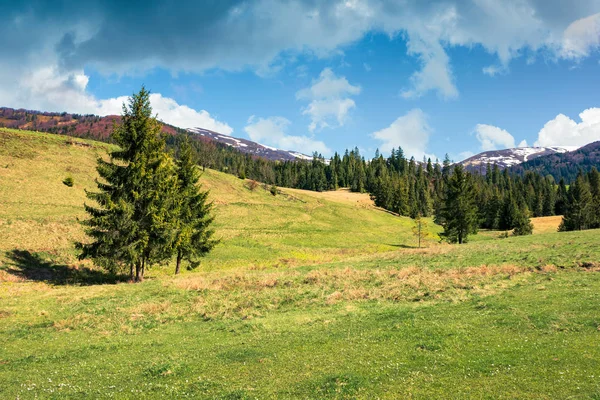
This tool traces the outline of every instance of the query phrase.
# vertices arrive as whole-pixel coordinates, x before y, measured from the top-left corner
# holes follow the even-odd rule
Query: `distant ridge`
[[[523,174],[527,171],[534,171],[543,175],[552,175],[557,182],[563,177],[567,182],[573,181],[576,177],[580,169],[584,172],[588,172],[594,167],[600,170],[600,141],[596,141],[573,151],[545,155],[527,161],[518,165],[510,167],[510,171],[519,174]]]
[[[236,138],[231,136],[222,134],[202,128],[189,128],[187,131],[234,148],[244,153],[250,154],[274,161],[312,160],[312,157],[298,152],[283,150],[261,144],[248,140],[240,138]]]
[[[121,117],[115,115],[103,116],[74,114],[66,113],[46,112],[0,107],[0,127],[30,130],[52,133],[103,141],[109,141],[114,124],[120,122]],[[209,140],[229,146],[241,152],[274,161],[312,160],[312,157],[298,152],[277,149],[248,140],[221,134],[216,132],[201,128],[183,129],[164,123],[162,130],[165,134],[173,135],[177,133],[190,133],[197,134],[205,140]]]
[[[496,165],[501,169],[509,168],[527,161],[533,160],[539,157],[556,154],[561,154],[576,150],[577,146],[555,146],[551,147],[531,147],[515,148],[500,150],[487,151],[468,158],[460,162],[468,170],[472,172],[478,172],[485,175],[487,164]]]

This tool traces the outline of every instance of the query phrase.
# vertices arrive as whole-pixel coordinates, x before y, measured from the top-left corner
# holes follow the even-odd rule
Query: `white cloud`
[[[150,99],[154,112],[158,114],[159,119],[170,124],[183,128],[199,127],[214,131],[222,134],[229,135],[234,131],[228,124],[219,121],[214,118],[205,110],[197,111],[185,105],[180,105],[173,99],[164,97],[160,94],[154,93],[150,95]]]
[[[258,118],[252,115],[248,121],[247,125],[244,129],[249,136],[251,140],[266,145],[275,147],[280,149],[297,151],[310,155],[315,151],[325,156],[329,156],[332,152],[324,143],[307,136],[298,136],[288,135],[287,131],[292,122],[283,117],[276,116],[265,118]]]
[[[497,57],[497,66],[485,68],[484,73],[491,74],[507,69],[512,58],[527,57],[529,61],[538,57],[577,60],[588,56],[600,46],[598,0],[565,1],[561,0],[432,0],[428,1],[366,0],[337,0],[325,1],[303,0],[257,0],[253,1],[223,0],[209,6],[204,2],[184,2],[174,8],[165,0],[156,0],[145,12],[145,18],[131,19],[118,3],[65,0],[57,8],[40,2],[8,2],[0,14],[0,46],[9,57],[3,60],[3,67],[10,65],[17,74],[8,74],[9,79],[19,79],[20,68],[38,68],[49,63],[59,65],[69,71],[92,67],[106,74],[127,74],[159,67],[173,71],[200,72],[215,68],[232,71],[248,68],[263,74],[294,64],[293,58],[302,53],[318,57],[328,57],[347,45],[357,42],[370,32],[384,32],[392,38],[402,35],[406,40],[408,53],[421,61],[421,66],[408,81],[396,83],[405,97],[419,97],[432,90],[444,98],[455,98],[458,91],[447,50],[455,47],[480,48]],[[164,9],[169,9],[170,18],[164,18]],[[9,91],[0,80],[0,91]]]
[[[405,98],[415,98],[420,97],[431,91],[437,91],[439,97],[446,99],[453,99],[458,97],[458,90],[455,85],[449,58],[440,41],[441,29],[446,24],[452,24],[456,16],[453,9],[441,11],[434,16],[432,21],[427,24],[425,29],[415,27],[414,31],[409,36],[408,45],[408,54],[416,56],[420,59],[422,65],[421,69],[413,74],[410,79],[411,84],[411,88],[403,90],[400,95]]]
[[[600,140],[600,108],[589,108],[578,115],[582,121],[578,123],[563,114],[560,114],[552,120],[546,123],[538,134],[538,138],[534,145],[539,146],[583,146],[589,143]]]
[[[105,99],[98,99],[86,91],[89,78],[81,71],[66,73],[61,73],[57,67],[49,66],[25,73],[22,80],[17,83],[17,89],[11,92],[0,92],[0,104],[10,107],[33,109],[37,110],[86,114],[104,115],[120,115],[122,110],[122,104],[128,100],[128,96]],[[197,111],[185,105],[181,105],[171,98],[164,97],[158,93],[151,93],[150,99],[153,110],[160,120],[172,125],[183,128],[200,127],[229,135],[234,131],[228,124],[219,121],[204,110]]]
[[[297,92],[297,99],[322,99],[343,97],[351,95],[356,95],[360,93],[361,89],[360,87],[351,85],[345,77],[337,77],[333,71],[329,68],[325,68],[320,74],[319,78],[314,81],[311,87],[303,89]]]
[[[516,148],[514,137],[507,131],[492,125],[482,124],[477,124],[474,131],[477,139],[481,145],[481,149],[485,151],[510,148]]]
[[[388,153],[394,148],[402,147],[407,157],[413,156],[419,161],[424,155],[429,156],[426,152],[428,141],[431,134],[432,130],[427,121],[427,116],[421,109],[413,109],[403,116],[399,117],[388,127],[373,133],[372,137],[382,142],[380,149],[383,153]],[[435,160],[435,155],[431,157]]]
[[[356,107],[355,101],[348,96],[358,95],[361,91],[360,86],[355,86],[349,83],[345,77],[337,77],[333,71],[329,68],[325,68],[321,73],[318,79],[314,80],[310,87],[302,89],[296,93],[296,98],[300,100],[311,100],[307,107],[303,109],[303,115],[307,115],[312,119],[308,129],[312,132],[326,128],[332,128],[344,125],[351,110]]]
[[[600,13],[588,17],[580,19],[574,22],[564,31],[561,55],[566,58],[573,58],[577,59],[589,56],[590,52],[600,47]]]
[[[518,148],[522,148],[529,147],[529,146],[526,140],[522,140],[517,146]]]
[[[496,76],[497,75],[507,73],[507,69],[506,66],[489,65],[491,66],[484,67],[482,70],[483,73],[492,77]]]

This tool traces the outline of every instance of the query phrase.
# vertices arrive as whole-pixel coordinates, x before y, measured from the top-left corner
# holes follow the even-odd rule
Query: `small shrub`
[[[69,187],[72,187],[74,185],[74,181],[73,177],[69,176],[68,176],[63,180],[63,184]]]
[[[270,193],[274,196],[276,196],[278,193],[278,188],[274,185],[273,184],[270,188]]]
[[[254,180],[250,180],[247,185],[247,187],[250,191],[254,191],[259,185],[259,183],[258,182]]]

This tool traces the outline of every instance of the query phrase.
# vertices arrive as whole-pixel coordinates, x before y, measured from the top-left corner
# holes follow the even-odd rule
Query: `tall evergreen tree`
[[[112,137],[119,149],[110,153],[110,160],[98,159],[97,170],[102,180],[97,180],[98,192],[87,192],[87,197],[97,203],[98,207],[84,205],[91,218],[83,222],[86,233],[93,241],[86,243],[77,243],[80,252],[79,259],[90,258],[97,264],[115,272],[129,267],[130,278],[139,281],[143,280],[145,269],[151,265],[163,261],[169,257],[168,241],[173,205],[173,194],[176,183],[172,173],[172,161],[165,154],[164,141],[160,136],[161,127],[153,116],[148,91],[144,88],[131,97],[128,105],[123,105],[122,124],[115,128]]]
[[[558,187],[556,196],[555,209],[555,215],[564,215],[569,202],[568,197],[568,191],[566,185],[565,180],[561,178]]]
[[[498,230],[507,231],[513,229],[516,225],[517,220],[519,217],[520,211],[511,189],[509,190],[504,199],[500,211],[498,226]]]
[[[589,229],[593,222],[592,197],[587,180],[581,171],[575,181],[570,187],[568,193],[568,203],[561,223],[558,231],[569,231]]]
[[[202,191],[198,183],[199,177],[193,150],[187,137],[180,146],[180,152],[176,170],[178,182],[178,198],[176,216],[176,226],[174,238],[173,249],[176,255],[176,275],[180,272],[181,261],[186,259],[192,266],[197,264],[198,258],[206,254],[216,245],[218,241],[211,239],[214,232],[210,227],[215,217],[211,216],[212,203],[208,202],[208,191]]]
[[[594,166],[588,174],[588,178],[590,186],[590,190],[592,198],[592,220],[589,228],[600,228],[600,173]]]
[[[477,207],[475,203],[474,188],[471,175],[465,171],[463,165],[457,164],[447,182],[444,198],[444,204],[441,211],[444,231],[441,236],[449,242],[463,244],[467,239],[469,234],[473,234],[477,232]]]

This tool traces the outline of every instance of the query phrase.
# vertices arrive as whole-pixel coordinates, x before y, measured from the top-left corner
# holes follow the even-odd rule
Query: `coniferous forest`
[[[593,166],[588,174],[580,171],[573,185],[564,178],[557,182],[551,175],[543,176],[535,171],[525,171],[522,175],[507,169],[501,170],[495,165],[487,165],[485,176],[465,171],[446,156],[443,162],[428,160],[417,161],[413,158],[408,159],[401,148],[395,149],[386,157],[378,151],[372,160],[366,160],[356,148],[341,155],[337,153],[328,160],[316,153],[311,161],[271,161],[245,154],[223,145],[198,139],[192,141],[202,166],[211,168],[271,185],[317,191],[335,190],[343,187],[355,192],[368,192],[377,206],[400,215],[414,218],[418,216],[434,217],[437,224],[445,225],[444,209],[452,197],[458,195],[451,192],[452,178],[458,171],[466,182],[465,193],[459,195],[469,197],[468,211],[474,213],[467,231],[474,232],[478,229],[487,229],[511,231],[515,234],[531,234],[530,217],[565,215],[565,223],[561,226],[561,230],[578,230],[600,227],[600,186],[597,169]],[[167,137],[167,144],[176,149],[186,134]],[[577,215],[576,222],[571,222],[573,213]]]

